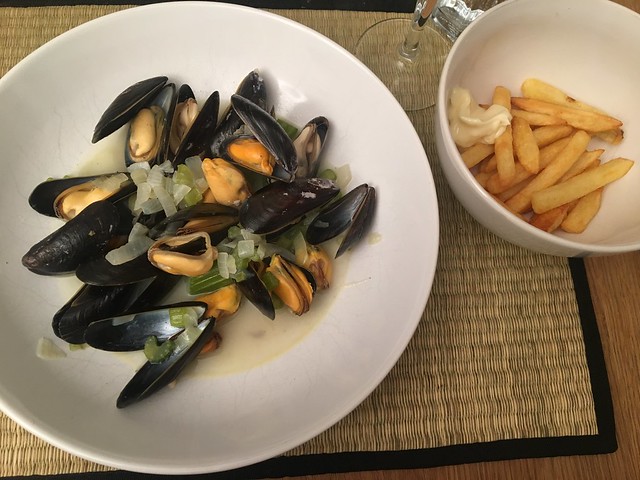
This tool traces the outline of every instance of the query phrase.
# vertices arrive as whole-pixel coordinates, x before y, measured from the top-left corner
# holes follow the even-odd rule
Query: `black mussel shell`
[[[298,169],[296,173],[296,178],[306,178],[316,176],[320,162],[320,155],[326,140],[329,129],[329,122],[325,117],[320,116],[311,120],[303,127],[298,135],[293,142],[295,147],[298,161]]]
[[[257,274],[252,264],[245,270],[245,280],[238,282],[237,285],[243,295],[264,315],[273,320],[275,319],[275,309],[271,295],[267,288]]]
[[[22,258],[23,265],[34,273],[45,275],[52,275],[73,272],[81,263],[101,253],[106,247],[118,225],[120,218],[117,208],[109,201],[100,201],[89,205],[73,219],[65,223],[57,230],[33,246]]]
[[[203,105],[198,115],[182,141],[172,161],[174,166],[184,163],[187,158],[192,156],[204,154],[207,150],[209,145],[210,139],[213,135],[217,124],[220,101],[219,92],[214,91],[208,98]]]
[[[181,279],[182,277],[163,272],[159,272],[158,276],[152,281],[149,285],[136,299],[131,306],[131,309],[147,309],[152,306],[160,304],[165,297],[171,292]]]
[[[208,308],[206,303],[200,302],[183,302],[172,305],[157,306],[147,310],[135,310],[127,311],[93,322],[87,327],[84,337],[86,343],[95,348],[107,351],[135,351],[144,349],[145,343],[149,337],[154,336],[161,343],[181,332],[184,328],[173,326],[170,322],[170,311],[174,308],[194,308],[200,320]]]
[[[124,408],[146,398],[171,383],[191,361],[195,359],[205,345],[216,335],[214,328],[214,319],[205,319],[198,326],[201,332],[197,339],[190,347],[182,349],[176,349],[167,359],[160,363],[153,363],[147,362],[134,376],[124,388],[117,399],[116,406],[120,408]]]
[[[339,189],[333,181],[317,178],[297,179],[290,183],[280,182],[271,183],[248,198],[240,207],[240,222],[243,227],[257,234],[266,234],[274,232],[290,224],[311,211],[324,205],[339,194]]]
[[[102,115],[96,125],[92,139],[93,144],[112,133],[125,124],[135,116],[137,112],[152,100],[164,86],[168,79],[166,76],[158,76],[141,81],[129,87],[119,94]]]
[[[199,227],[194,231],[205,231],[210,234],[211,240],[213,244],[217,244],[225,238],[230,227],[238,223],[238,210],[235,208],[218,204],[204,203],[200,203],[184,209],[180,210],[175,214],[166,218],[155,225],[149,232],[149,237],[155,240],[165,236],[172,236],[184,234],[193,232],[185,230],[185,226],[189,221],[196,220],[211,220],[210,228]]]
[[[128,262],[117,265],[112,264],[102,255],[92,258],[78,266],[75,272],[77,278],[84,283],[99,286],[108,286],[125,285],[135,283],[156,277],[161,271],[150,263],[145,253]]]
[[[296,150],[292,141],[283,128],[270,113],[244,97],[237,95],[232,95],[231,100],[233,108],[256,138],[274,157],[278,168],[274,168],[273,176],[281,180],[289,182],[294,178],[298,165]]]
[[[129,309],[149,285],[149,281],[142,284],[105,287],[83,285],[73,297],[61,308],[54,314],[52,324],[54,333],[60,338],[72,344],[80,344],[85,343],[84,334],[88,325],[97,320]]]
[[[211,158],[221,156],[221,145],[227,138],[235,134],[242,127],[243,123],[241,119],[232,107],[229,106],[210,140],[207,156]],[[254,70],[245,77],[236,90],[236,94],[245,98],[251,101],[262,108],[266,108],[267,96],[266,86],[262,78],[257,71]]]
[[[349,192],[343,197],[325,208],[316,216],[307,229],[306,238],[309,243],[316,245],[331,239],[348,230],[336,254],[336,258],[358,242],[366,232],[373,219],[376,200],[376,193],[374,187],[362,184]]]

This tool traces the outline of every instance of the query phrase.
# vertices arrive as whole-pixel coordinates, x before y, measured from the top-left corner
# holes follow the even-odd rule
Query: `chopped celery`
[[[325,169],[318,174],[318,177],[321,178],[330,180],[335,181],[337,180],[337,176],[335,171],[331,169]]]
[[[88,345],[85,343],[81,344],[70,344],[68,345],[70,351],[74,351],[86,349]]]
[[[279,285],[279,281],[278,280],[271,272],[267,271],[263,275],[261,279],[268,291],[273,291]]]
[[[174,308],[169,309],[170,324],[175,327],[179,328],[183,328],[189,325],[195,325],[197,322],[197,315],[192,307],[178,307]]]
[[[275,309],[279,309],[283,307],[284,305],[284,303],[276,294],[272,293],[272,302]]]
[[[191,295],[200,295],[210,293],[230,284],[234,283],[234,280],[230,278],[223,278],[220,274],[218,267],[215,265],[208,273],[194,277],[190,277],[188,283],[188,293]]]
[[[293,139],[298,135],[298,128],[293,125],[287,121],[283,119],[280,118],[276,120],[282,127],[290,138]]]
[[[242,229],[238,226],[234,226],[230,227],[227,234],[229,238],[238,238],[242,237],[241,230]]]
[[[187,207],[197,204],[201,202],[203,197],[199,190],[197,188],[193,188],[185,195],[184,199],[183,199]]]
[[[145,341],[144,352],[146,357],[150,363],[160,363],[166,359],[174,350],[174,342],[171,340],[167,340],[159,345],[155,336],[151,336]]]
[[[179,184],[187,185],[192,187],[195,185],[194,181],[194,177],[192,171],[186,165],[182,164],[177,166],[178,167],[174,174],[174,183]]]

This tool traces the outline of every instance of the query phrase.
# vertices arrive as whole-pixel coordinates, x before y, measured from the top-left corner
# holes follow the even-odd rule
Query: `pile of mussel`
[[[145,398],[172,382],[189,362],[205,351],[216,349],[222,339],[215,329],[217,319],[235,313],[244,297],[272,320],[282,303],[298,316],[307,311],[317,290],[330,286],[332,261],[321,244],[342,234],[336,258],[361,240],[373,219],[375,189],[365,183],[343,195],[334,180],[319,174],[319,163],[330,125],[325,117],[314,118],[295,134],[288,133],[269,107],[265,82],[256,70],[244,77],[225,112],[219,112],[220,96],[214,91],[200,107],[189,85],[177,86],[161,75],[138,82],[118,95],[96,124],[93,139],[94,143],[128,124],[123,170],[114,174],[88,177],[69,177],[44,181],[33,190],[28,202],[38,213],[61,218],[65,223],[26,252],[21,262],[32,272],[43,275],[75,274],[84,286],[53,316],[53,333],[70,344],[85,344],[108,351],[144,350],[149,359],[124,388],[116,402],[119,409]],[[223,242],[229,242],[231,228],[274,245],[294,228],[304,239],[295,252],[282,248],[250,256],[220,288],[177,304],[165,305],[161,303],[182,277],[202,277],[216,268]],[[201,163],[202,176],[206,181],[201,200],[189,205],[177,204],[174,210],[132,211],[132,198],[139,194],[133,174],[134,167],[162,165],[166,176],[193,157]],[[126,260],[112,261],[108,255],[133,243],[134,231],[141,226],[144,232],[141,250]]]

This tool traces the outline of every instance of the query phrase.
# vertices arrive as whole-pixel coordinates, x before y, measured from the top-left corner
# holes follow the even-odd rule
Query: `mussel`
[[[266,176],[289,182],[293,180],[298,166],[297,154],[293,142],[282,127],[270,113],[249,100],[238,95],[232,95],[231,101],[233,108],[250,131],[251,135],[240,135],[232,136],[223,141],[220,147],[220,156],[225,159]]]
[[[203,155],[207,152],[209,144],[209,140],[213,134],[217,124],[220,101],[219,92],[214,91],[206,100],[194,121],[179,145],[172,161],[174,167],[185,162],[189,156]]]
[[[238,287],[244,296],[264,315],[273,320],[275,319],[275,308],[269,291],[259,276],[254,265],[250,264],[245,273],[245,279],[237,284]]]
[[[206,303],[197,301],[183,302],[170,305],[158,306],[147,309],[120,310],[116,315],[103,316],[100,320],[92,322],[87,328],[84,336],[86,343],[95,348],[108,351],[135,351],[144,349],[145,344],[149,337],[154,336],[159,342],[163,342],[184,331],[185,325],[177,325],[175,320],[187,315],[193,315],[194,319],[202,319],[208,307]]]
[[[325,117],[319,116],[309,121],[301,130],[293,142],[296,151],[298,166],[296,174],[296,178],[304,178],[313,177],[317,175],[319,165],[320,155],[326,140],[329,128],[329,122]]]
[[[224,205],[237,207],[250,196],[249,186],[244,174],[229,162],[221,158],[205,158],[202,163],[202,167],[203,173],[209,187],[213,202]]]
[[[167,153],[166,158],[171,161],[187,133],[198,115],[198,105],[193,92],[189,85],[184,84],[178,89],[177,102],[171,124],[168,147],[170,154]]]
[[[116,207],[110,201],[102,200],[86,207],[82,212],[32,247],[22,258],[23,265],[33,272],[44,275],[52,275],[72,272],[83,262],[105,250],[115,231],[120,221],[120,216]]]
[[[222,119],[216,128],[209,142],[207,156],[210,157],[221,157],[221,145],[227,138],[237,133],[243,124],[242,120],[235,110],[230,105],[225,112]],[[266,86],[262,78],[257,71],[254,70],[247,75],[237,87],[236,94],[247,99],[262,108],[266,108],[267,94]]]
[[[308,179],[296,179],[290,183],[280,182],[273,182],[252,195],[239,208],[240,222],[246,229],[258,234],[265,234],[279,230],[296,221],[313,210],[324,205],[339,194],[339,188],[333,181],[319,178],[312,178]]]
[[[213,244],[217,244],[225,238],[230,227],[238,223],[238,209],[231,207],[213,203],[202,203],[180,210],[175,214],[162,220],[150,229],[149,236],[153,239],[159,239],[166,236],[182,235],[197,232],[207,232],[210,236]]]
[[[316,289],[315,281],[312,275],[304,269],[293,263],[286,260],[279,255],[273,255],[266,270],[269,273],[278,281],[273,291],[292,312],[297,315],[302,315],[308,311]]]
[[[170,237],[164,237],[154,243],[149,249],[147,255],[150,263],[162,271],[175,275],[194,277],[208,272],[213,267],[213,263],[217,257],[217,250],[211,243],[209,235],[205,232],[196,232],[194,233]]]
[[[134,117],[140,109],[144,107],[152,101],[164,86],[168,79],[166,76],[157,76],[136,83],[120,93],[104,112],[95,127],[92,139],[93,144],[112,133],[124,125]]]
[[[309,243],[316,245],[331,239],[346,231],[347,232],[336,253],[336,258],[353,246],[363,237],[371,223],[376,201],[376,193],[374,188],[366,184],[362,184],[349,192],[341,198],[320,211],[307,228],[306,239]]]

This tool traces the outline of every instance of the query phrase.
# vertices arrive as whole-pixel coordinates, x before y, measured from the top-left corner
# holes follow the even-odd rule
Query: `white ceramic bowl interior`
[[[0,408],[27,429],[56,446],[87,459],[126,470],[172,474],[228,470],[278,455],[325,430],[358,405],[385,377],[407,345],[423,312],[434,276],[438,246],[437,198],[426,155],[409,119],[376,77],[345,50],[312,30],[281,17],[251,8],[207,2],[174,2],[131,9],[92,21],[64,34],[36,51],[0,80],[0,144],[2,148],[0,256],[0,316],[4,322],[0,342]],[[112,354],[92,350],[70,351],[51,334],[51,317],[74,292],[71,281],[32,274],[19,263],[27,249],[60,225],[59,220],[42,217],[29,208],[26,199],[35,185],[50,176],[59,177],[89,166],[91,170],[110,170],[110,154],[121,155],[121,146],[108,150],[109,139],[92,146],[90,140],[95,123],[108,104],[122,89],[144,78],[166,73],[176,83],[188,82],[201,101],[213,90],[219,90],[223,109],[242,78],[256,67],[264,76],[279,114],[300,125],[318,115],[326,115],[333,126],[324,154],[328,166],[350,165],[352,177],[349,189],[366,181],[377,188],[379,203],[371,234],[356,251],[347,255],[334,289],[325,294],[327,309],[314,328],[268,360],[241,371],[211,376],[199,366],[179,380],[178,385],[124,410],[115,409],[115,398],[134,373],[132,365]],[[53,338],[68,354],[64,359],[49,362],[35,357],[36,344],[41,337]],[[388,159],[403,158],[401,170]],[[407,203],[406,190],[414,192]],[[253,348],[265,347],[258,341]]]
[[[624,122],[625,139],[620,145],[612,146],[593,140],[589,148],[604,148],[603,161],[620,156],[640,161],[637,143],[640,133],[640,97],[635,93],[640,72],[640,15],[615,3],[605,0],[510,0],[493,8],[473,23],[454,44],[442,72],[437,101],[436,138],[440,161],[449,184],[462,205],[484,226],[508,241],[539,252],[564,256],[578,256],[624,252],[640,249],[640,224],[637,213],[640,209],[640,166],[634,166],[624,178],[605,188],[601,210],[582,234],[546,233],[517,218],[495,202],[475,180],[462,161],[448,130],[446,107],[451,89],[457,85],[469,89],[479,103],[489,103],[495,85],[505,85],[515,95],[519,95],[521,83],[527,78],[539,78],[564,90],[570,95],[605,110]]]

